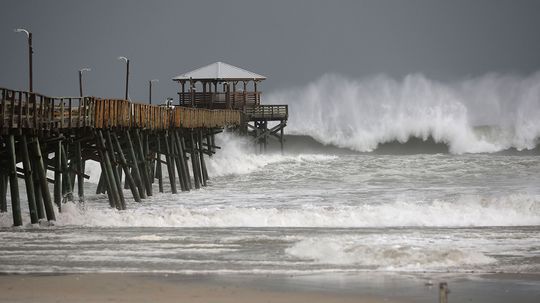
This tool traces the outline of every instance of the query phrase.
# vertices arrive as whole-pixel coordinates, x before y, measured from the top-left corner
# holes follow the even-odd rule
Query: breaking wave
[[[412,74],[398,80],[385,76],[379,76],[357,80],[334,74],[327,74],[307,86],[273,93],[268,96],[268,104],[290,104],[288,133],[310,136],[322,143],[364,152],[376,150],[380,144],[394,142],[404,143],[413,138],[425,140],[431,138],[437,143],[447,144],[451,153],[490,153],[509,149],[526,150],[534,149],[538,145],[540,136],[540,71],[527,77],[492,74],[451,83],[443,83],[431,80],[420,74]]]
[[[130,205],[131,209],[120,211],[109,208],[87,206],[83,207],[70,203],[64,205],[62,213],[58,213],[56,225],[61,226],[73,225],[103,227],[271,227],[451,227],[490,226],[540,226],[540,197],[522,194],[517,194],[504,197],[490,199],[474,196],[463,198],[458,201],[435,201],[428,203],[397,201],[393,203],[330,207],[326,206],[303,205],[295,208],[249,207],[227,205],[210,206],[181,204],[160,205],[158,201],[156,207]],[[11,226],[11,217],[7,214],[0,214],[0,226]]]

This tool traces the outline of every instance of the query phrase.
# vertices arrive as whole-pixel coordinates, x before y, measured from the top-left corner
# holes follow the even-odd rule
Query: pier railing
[[[179,93],[180,106],[190,106],[201,108],[226,109],[241,109],[260,105],[261,97],[261,92],[228,92],[224,93],[202,92],[188,92],[184,93]]]
[[[240,125],[242,112],[236,110],[188,108],[179,106],[164,106],[134,103],[125,100],[113,99],[104,99],[93,97],[49,97],[39,94],[0,88],[0,132],[5,133],[10,129],[34,129],[42,131],[57,129],[89,127],[98,129],[107,128],[135,128],[154,129],[181,128],[198,128],[203,127],[210,128]]]
[[[251,120],[288,120],[288,105],[260,105],[256,107],[244,109],[244,114]]]

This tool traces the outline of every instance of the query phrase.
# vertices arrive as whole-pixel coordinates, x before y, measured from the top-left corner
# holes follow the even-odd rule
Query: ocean
[[[357,80],[328,74],[308,86],[269,94],[268,103],[289,103],[290,113],[285,155],[274,150],[258,155],[247,140],[225,132],[216,138],[222,149],[206,162],[211,180],[206,188],[172,195],[165,181],[165,193],[158,193],[156,182],[153,196],[140,203],[128,202],[128,210],[118,211],[109,207],[106,195],[94,195],[99,173],[99,164],[87,161],[86,173],[92,177],[86,184],[86,200],[81,204],[66,203],[53,226],[31,226],[23,208],[24,227],[14,229],[10,212],[0,215],[0,273],[62,273],[113,272],[201,274],[207,273],[290,274],[379,272],[416,273],[540,273],[540,159],[537,144],[540,137],[540,74],[527,77],[491,75],[446,84],[430,80],[421,75],[412,75],[398,81],[383,76]],[[24,185],[20,185],[24,201]]]

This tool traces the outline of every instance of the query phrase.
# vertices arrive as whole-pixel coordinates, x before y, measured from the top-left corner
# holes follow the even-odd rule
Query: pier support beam
[[[39,222],[39,218],[35,199],[35,195],[33,175],[32,171],[30,158],[28,148],[28,143],[27,136],[23,134],[22,138],[22,142],[21,146],[23,158],[23,167],[26,187],[27,197],[28,202],[31,221],[32,224],[35,224]]]
[[[114,144],[118,155],[120,164],[124,171],[124,173],[126,177],[126,183],[129,187],[136,202],[141,202],[141,198],[139,194],[139,191],[136,184],[134,179],[129,170],[129,167],[126,160],[124,155],[119,141],[116,135],[113,135],[112,138],[114,140]]]
[[[131,162],[132,167],[131,172],[138,189],[140,198],[144,200],[147,196],[146,195],[146,186],[143,185],[143,181],[139,169],[137,157],[135,153],[135,151],[132,139],[129,131],[126,131],[126,136],[128,148],[127,147],[129,159]]]
[[[19,191],[18,187],[17,174],[17,169],[16,165],[17,161],[16,159],[15,140],[14,135],[10,134],[8,138],[8,142],[9,164],[9,179],[11,194],[12,209],[13,221],[14,226],[22,226],[22,217],[21,213]]]
[[[172,193],[175,194],[177,193],[174,165],[174,158],[170,142],[172,141],[172,139],[169,132],[167,130],[163,136],[163,140],[165,144],[166,158],[168,175]]]
[[[8,179],[7,175],[0,174],[0,213],[4,213],[7,212],[7,191]]]
[[[36,167],[34,168],[37,172],[39,183],[39,188],[40,188],[47,219],[49,221],[55,221],[55,216],[54,209],[48,185],[45,167],[38,138],[36,136],[32,145],[32,152],[34,160]]]
[[[82,152],[81,143],[77,141],[75,152],[76,156],[77,174],[78,196],[80,202],[84,202],[84,169],[85,165],[84,164],[85,160],[82,157]]]

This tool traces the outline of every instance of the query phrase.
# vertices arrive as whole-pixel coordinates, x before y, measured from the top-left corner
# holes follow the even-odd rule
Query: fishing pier
[[[178,104],[153,105],[131,102],[127,100],[90,97],[48,97],[37,93],[0,88],[0,212],[8,212],[8,191],[14,227],[23,225],[18,179],[24,180],[31,224],[38,223],[42,220],[55,221],[55,208],[61,211],[63,202],[74,201],[75,186],[79,201],[84,201],[85,193],[85,164],[88,159],[99,162],[102,170],[95,194],[107,194],[110,207],[122,210],[127,208],[125,189],[129,190],[134,201],[141,202],[153,194],[155,182],[159,192],[164,192],[164,181],[169,180],[171,192],[188,191],[206,186],[209,179],[205,159],[216,153],[219,148],[215,143],[215,135],[226,129],[248,136],[259,150],[265,151],[269,138],[277,138],[283,152],[283,133],[288,117],[287,105],[262,105],[257,85],[264,77],[224,63],[218,62],[174,78],[180,85]],[[241,89],[236,90],[239,83],[243,84]],[[248,92],[250,83],[253,89]]]

